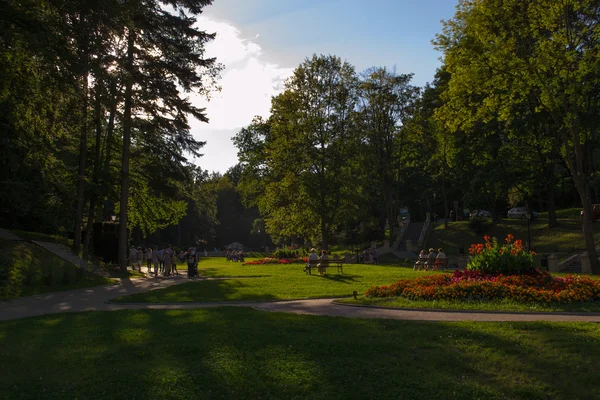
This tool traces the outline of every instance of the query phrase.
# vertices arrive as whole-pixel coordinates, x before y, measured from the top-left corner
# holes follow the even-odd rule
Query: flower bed
[[[307,263],[307,258],[282,259],[276,258],[270,258],[268,257],[263,259],[244,262],[243,265],[253,265],[276,264],[303,264]]]
[[[548,272],[535,270],[519,275],[485,274],[478,271],[455,271],[453,275],[447,274],[439,274],[413,279],[402,279],[389,286],[376,286],[369,289],[365,293],[367,297],[403,297],[414,300],[483,300],[510,299],[522,302],[539,302],[548,303],[553,302],[566,303],[600,301],[600,282],[585,276],[570,275],[566,277],[553,277]]]

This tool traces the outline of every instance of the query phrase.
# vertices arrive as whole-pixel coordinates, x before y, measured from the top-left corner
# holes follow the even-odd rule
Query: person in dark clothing
[[[188,278],[192,278],[196,276],[197,274],[197,262],[198,262],[196,249],[192,247],[190,247],[186,253],[186,258],[188,266]]]

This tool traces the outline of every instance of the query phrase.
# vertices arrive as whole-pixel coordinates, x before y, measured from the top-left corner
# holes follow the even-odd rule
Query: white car
[[[510,218],[523,219],[527,218],[528,211],[526,207],[517,207],[509,210],[507,214],[507,218]],[[534,211],[534,212],[531,213],[533,219],[538,217],[538,213]]]
[[[475,210],[470,213],[470,217],[472,218],[476,217],[487,218],[491,218],[492,216],[491,212],[486,210]]]

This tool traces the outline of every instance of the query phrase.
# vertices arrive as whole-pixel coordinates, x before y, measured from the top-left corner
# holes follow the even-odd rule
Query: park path
[[[248,307],[262,311],[339,317],[425,321],[529,321],[600,322],[600,313],[510,313],[420,310],[408,310],[353,306],[336,304],[334,299],[314,299],[283,301],[257,302],[166,303],[162,304],[138,303],[111,303],[110,300],[118,297],[167,287],[190,281],[183,274],[169,279],[140,278],[134,279],[122,279],[116,284],[26,297],[0,302],[0,320],[9,320],[65,312],[101,311],[137,309],[155,309],[166,310],[212,308],[225,306]]]
[[[23,239],[14,234],[10,231],[6,229],[0,228],[0,239],[4,240],[19,241],[23,240]]]

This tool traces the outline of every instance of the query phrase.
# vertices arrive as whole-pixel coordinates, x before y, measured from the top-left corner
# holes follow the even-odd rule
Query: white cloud
[[[230,139],[233,134],[243,126],[247,126],[255,115],[268,116],[270,112],[271,97],[281,92],[284,80],[293,73],[293,68],[286,68],[265,61],[261,47],[255,42],[243,38],[241,32],[231,24],[215,21],[202,16],[198,21],[200,28],[208,32],[216,32],[217,36],[215,40],[206,45],[207,57],[216,57],[218,62],[225,66],[220,82],[221,92],[213,94],[209,102],[199,96],[191,96],[192,101],[198,106],[206,107],[209,124],[192,121],[192,132],[196,138],[208,142],[203,150],[205,156],[198,161],[203,168],[223,172],[237,161],[237,153]],[[260,36],[256,35],[254,40]]]

